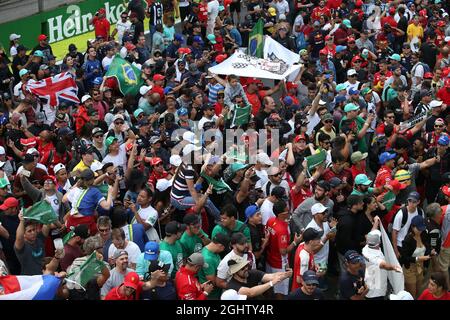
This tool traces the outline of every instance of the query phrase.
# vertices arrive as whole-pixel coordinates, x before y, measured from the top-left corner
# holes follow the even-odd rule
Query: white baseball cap
[[[175,167],[177,167],[181,165],[182,161],[181,157],[178,155],[172,155],[169,160],[170,164]]]
[[[257,155],[257,162],[261,163],[265,165],[271,166],[273,165],[273,161],[271,161],[269,155],[268,157],[267,153],[262,152]]]
[[[26,154],[30,154],[39,153],[37,149],[35,148],[31,148],[27,150],[26,153]]]
[[[20,37],[22,36],[14,33],[12,34],[11,34],[9,38],[11,42],[12,41],[22,38]]]
[[[390,294],[389,298],[391,299],[389,300],[414,300],[414,299],[410,293],[406,291],[402,290],[403,291],[400,291],[396,294]]]
[[[59,163],[55,165],[54,168],[54,173],[57,174],[60,170],[65,169],[66,169],[65,165],[61,163]]]
[[[202,149],[202,147],[198,146],[193,145],[195,144],[187,144],[183,149],[183,155],[186,155],[192,152],[193,151],[198,151]]]
[[[139,89],[139,93],[143,96],[147,93],[152,89],[152,86],[143,86]]]
[[[156,189],[161,192],[163,192],[172,186],[173,182],[173,179],[169,180],[165,179],[158,179],[156,185]]]
[[[2,155],[6,154],[5,149],[3,146],[0,146],[0,155]]]
[[[102,170],[103,166],[103,164],[102,163],[98,161],[94,161],[90,167],[90,169],[94,172],[101,170]]]
[[[324,206],[324,205],[320,203],[317,203],[312,206],[311,211],[312,215],[315,215],[319,213],[322,213],[328,210],[328,208]]]
[[[433,108],[441,106],[443,103],[443,101],[437,100],[432,100],[429,105],[430,105],[431,108]]]
[[[347,76],[349,76],[357,74],[356,70],[354,69],[349,69],[347,72]]]
[[[83,103],[90,99],[91,99],[93,98],[89,95],[84,95],[81,99],[81,103]]]
[[[248,296],[239,294],[236,290],[232,289],[227,289],[229,290],[224,291],[221,296],[221,300],[247,300],[247,297]]]
[[[187,131],[183,133],[183,140],[185,140],[191,143],[192,144],[198,144],[199,140],[197,139],[196,138],[194,133],[190,131]]]

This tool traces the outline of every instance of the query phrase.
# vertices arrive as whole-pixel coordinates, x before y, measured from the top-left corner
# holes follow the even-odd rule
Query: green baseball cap
[[[361,96],[366,96],[364,95],[368,94],[372,92],[372,89],[367,87],[363,89],[362,89],[360,93]]]
[[[136,119],[141,113],[144,113],[144,110],[140,108],[139,108],[135,110],[133,114]]]
[[[106,151],[107,150],[109,150],[110,145],[116,141],[118,141],[118,139],[116,137],[112,136],[111,136],[107,138],[105,142]]]
[[[354,104],[355,103],[349,103],[347,104],[346,104],[344,108],[344,112],[355,111],[355,110],[359,110],[360,108],[359,106]]]
[[[366,186],[371,184],[373,182],[364,174],[358,174],[355,178],[355,185],[366,185]]]
[[[350,20],[346,19],[345,19],[341,22],[348,28],[352,28]]]
[[[336,91],[338,92],[342,90],[346,90],[347,89],[347,85],[345,83],[341,83],[336,86]]]
[[[217,42],[216,43],[216,38],[214,34],[209,34],[208,33],[207,38],[212,44],[216,44]]]
[[[8,186],[9,185],[10,185],[9,181],[4,178],[0,178],[0,189],[2,189]]]
[[[247,167],[247,165],[240,163],[234,163],[230,165],[230,167],[233,173],[234,173]]]
[[[396,54],[393,54],[388,58],[399,62],[401,61],[401,57],[400,55],[395,53]]]
[[[33,55],[39,57],[44,58],[44,53],[40,50],[36,50]]]

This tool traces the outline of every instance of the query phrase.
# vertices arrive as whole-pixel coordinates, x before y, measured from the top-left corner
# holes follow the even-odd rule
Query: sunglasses
[[[348,42],[348,44],[355,44],[355,42]]]
[[[387,116],[386,118],[390,119],[394,119],[396,117],[394,116]]]
[[[99,134],[101,135],[95,135],[94,138],[101,138],[99,137],[103,138],[103,134]]]
[[[350,75],[347,77],[352,78],[356,77],[356,75]]]
[[[333,123],[333,120],[325,120],[324,123]]]
[[[122,121],[117,121],[115,122],[114,123],[114,124],[119,125],[124,124],[124,122]]]
[[[109,227],[108,229],[102,229],[98,228],[98,231],[101,233],[105,233],[110,231]]]
[[[48,180],[44,181],[44,184],[53,184],[53,181],[51,180]]]
[[[442,128],[445,126],[441,125],[434,125],[435,128]]]

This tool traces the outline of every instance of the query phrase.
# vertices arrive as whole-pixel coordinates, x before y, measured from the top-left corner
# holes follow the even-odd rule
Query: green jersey
[[[191,236],[185,231],[179,241],[183,248],[184,254],[185,257],[189,257],[192,253],[199,252],[200,252],[203,247],[203,243],[201,239],[198,235],[193,235]],[[202,229],[201,231],[199,232],[205,236],[207,236]]]
[[[182,246],[178,240],[173,244],[170,244],[164,240],[160,242],[160,250],[165,250],[170,252],[172,256],[173,260],[173,264],[174,266],[173,271],[171,277],[174,278],[176,273],[183,263],[184,254]]]
[[[203,268],[199,271],[198,276],[200,283],[205,283],[208,279],[205,277],[211,275],[215,276],[217,271],[217,267],[218,267],[221,261],[221,258],[219,254],[211,252],[205,247],[204,247],[201,252],[202,256],[203,256],[205,261],[208,265],[208,268]],[[219,298],[222,290],[219,288],[215,287],[208,297],[209,299],[214,298]]]

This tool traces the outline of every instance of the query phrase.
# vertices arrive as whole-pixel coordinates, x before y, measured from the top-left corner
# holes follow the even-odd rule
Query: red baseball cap
[[[20,144],[24,146],[31,147],[37,146],[36,145],[37,143],[36,138],[32,137],[34,138],[23,139],[22,137],[20,140]]]
[[[426,72],[423,77],[425,79],[432,79],[433,77],[433,73],[429,72]]]
[[[262,84],[262,81],[260,79],[256,78],[252,77],[254,78],[247,78],[247,85],[252,84]]]
[[[356,7],[361,7],[363,5],[363,1],[359,0],[357,0],[355,4]]]
[[[419,11],[419,15],[422,16],[427,17],[427,10],[425,9],[423,9]]]
[[[55,176],[50,175],[46,175],[43,177],[44,181],[49,180],[50,180],[54,183],[53,184],[57,185],[57,181]]]
[[[47,39],[47,36],[44,34],[42,34],[38,36],[38,41],[43,41]]]
[[[155,74],[153,77],[153,81],[161,81],[165,79],[165,76],[164,76],[160,74]]]
[[[392,14],[394,14],[396,11],[395,7],[390,7],[389,9],[389,13]]]
[[[150,161],[150,165],[153,166],[155,166],[163,162],[161,158],[157,157],[153,157]]]
[[[355,37],[351,36],[349,38],[348,36],[347,42],[355,42],[356,41]]]
[[[446,87],[450,87],[450,78],[446,78],[444,84]]]
[[[106,12],[107,11],[103,8],[102,8],[98,10],[98,13],[101,14],[105,14]]]
[[[405,189],[408,186],[405,184],[401,183],[397,180],[393,179],[395,180],[392,180],[388,183],[392,186],[393,190],[398,191]]]
[[[444,194],[445,195],[450,197],[450,189],[449,187],[445,185],[445,186],[442,187],[442,191]],[[10,199],[9,197],[7,200]]]
[[[124,286],[132,288],[135,290],[137,290],[140,281],[139,279],[139,275],[135,272],[130,272],[125,276],[123,284]]]
[[[437,25],[438,27],[442,27],[446,25],[447,24],[443,21],[442,20],[438,21]]]
[[[127,43],[125,46],[125,48],[129,51],[133,50],[137,47],[135,45],[131,43]]]
[[[304,140],[306,142],[307,140],[305,134],[302,133],[302,134],[297,135],[294,139],[294,143],[297,143],[301,141],[302,140]]]
[[[298,88],[298,84],[293,82],[287,82],[286,84],[286,88],[289,90],[292,89],[296,88],[294,89]]]
[[[13,208],[19,206],[19,202],[16,198],[12,197],[10,197],[6,199],[0,207],[0,210],[4,211],[10,208]]]
[[[328,55],[328,50],[325,48],[324,48],[320,50],[319,53],[319,54]]]
[[[325,41],[327,41],[333,38],[332,37],[331,35],[327,35],[326,37],[325,35]]]
[[[215,59],[216,63],[222,63],[226,58],[227,60],[227,55],[225,54],[220,54],[222,55],[217,55]]]

